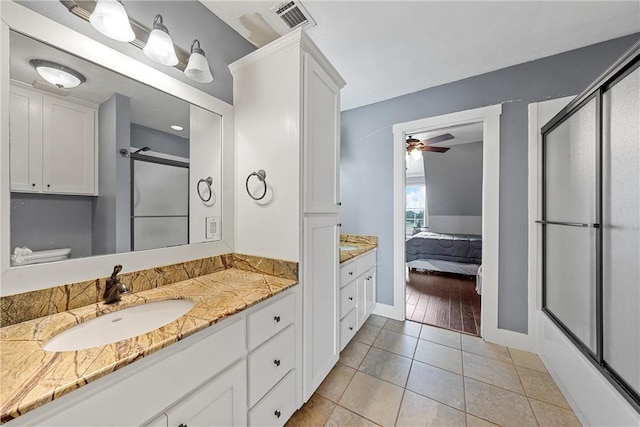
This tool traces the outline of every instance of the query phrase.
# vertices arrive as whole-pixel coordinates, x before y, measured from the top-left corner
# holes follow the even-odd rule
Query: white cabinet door
[[[302,282],[303,290],[304,319],[303,342],[304,349],[303,366],[304,377],[303,392],[303,397],[305,401],[309,398],[328,374],[339,358],[339,333],[338,238],[337,215],[320,216],[304,218],[304,231],[303,278]]]
[[[376,267],[373,267],[365,273],[365,305],[366,303],[365,312],[365,321],[374,310],[376,305]]]
[[[96,110],[73,102],[52,97],[44,96],[43,106],[43,191],[61,194],[81,194],[92,195],[96,194],[96,147],[95,124]]]
[[[340,106],[339,93],[340,89],[314,58],[309,54],[305,52],[304,89],[304,142],[303,146],[304,158],[304,213],[338,213],[339,177],[339,157],[340,137],[339,110]]]
[[[364,324],[366,316],[366,309],[367,305],[366,300],[366,286],[367,282],[364,274],[357,277],[357,325],[358,329]]]
[[[30,192],[37,192],[42,191],[42,96],[35,92],[11,85],[9,122],[10,126],[10,179],[11,191]]]
[[[246,400],[246,362],[242,360],[219,376],[195,391],[176,405],[166,412],[169,427],[177,427],[182,425],[191,427],[202,426],[243,426],[247,423]]]

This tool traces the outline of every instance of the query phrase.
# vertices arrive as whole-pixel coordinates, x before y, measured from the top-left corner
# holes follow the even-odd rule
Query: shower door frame
[[[640,67],[640,42],[638,42],[618,61],[547,123],[541,130],[542,135],[541,158],[542,165],[541,186],[541,202],[542,218],[537,222],[542,226],[541,243],[542,310],[551,320],[560,329],[600,372],[636,410],[640,413],[640,394],[631,387],[604,359],[603,336],[604,323],[603,314],[603,252],[602,248],[603,238],[602,216],[603,210],[602,174],[603,144],[603,115],[602,109],[604,93]],[[595,171],[595,224],[561,223],[546,220],[546,148],[547,136],[554,130],[577,112],[592,99],[596,99]],[[546,293],[546,228],[549,224],[564,226],[592,227],[596,229],[595,246],[595,283],[589,283],[590,287],[595,285],[596,352],[595,353],[584,343],[547,307]]]

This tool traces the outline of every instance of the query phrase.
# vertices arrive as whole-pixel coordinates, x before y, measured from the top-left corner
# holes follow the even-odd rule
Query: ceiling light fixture
[[[187,66],[184,72],[186,76],[195,81],[201,83],[209,83],[213,80],[213,76],[210,70],[208,61],[205,56],[203,49],[201,49],[199,40],[195,39],[191,46],[191,52]]]
[[[32,59],[29,62],[46,81],[58,87],[67,89],[74,88],[85,82],[86,78],[80,73],[70,68],[60,64],[50,61],[38,59]]]
[[[177,125],[171,125],[170,128],[176,131],[182,131],[185,129],[181,126]]]
[[[146,56],[158,63],[169,66],[175,66],[179,62],[175,52],[174,45],[167,28],[163,23],[162,16],[159,14],[155,16],[154,21],[153,29],[150,34],[147,42],[143,50]]]
[[[118,41],[127,42],[134,41],[136,37],[133,31],[125,8],[121,0],[98,0],[94,12],[90,15],[89,20],[91,24],[97,31],[110,38]]]

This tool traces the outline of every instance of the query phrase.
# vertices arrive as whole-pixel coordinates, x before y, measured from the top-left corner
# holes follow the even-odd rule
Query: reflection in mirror
[[[204,222],[202,226],[203,239],[189,238],[190,218],[190,196],[193,180],[190,168],[192,113],[208,114],[219,121],[220,117],[177,98],[18,33],[10,31],[10,138],[11,200],[10,237],[13,266],[178,245],[204,240]],[[29,62],[35,59],[54,62],[81,74],[86,80],[73,89],[48,83]],[[219,205],[214,213],[220,215]],[[214,168],[220,170],[219,162]]]

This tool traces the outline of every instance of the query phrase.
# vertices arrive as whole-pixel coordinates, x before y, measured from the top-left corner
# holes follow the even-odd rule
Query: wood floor
[[[475,290],[475,277],[444,273],[410,271],[406,287],[406,319],[418,322],[455,330],[479,336],[480,328],[480,297]]]

